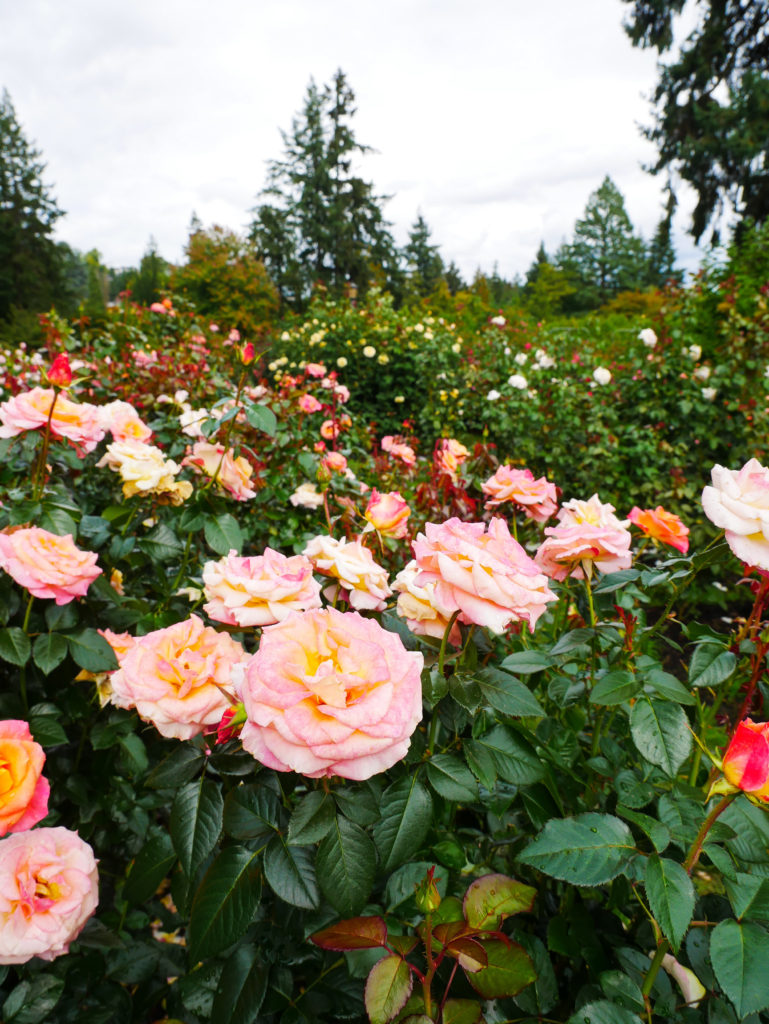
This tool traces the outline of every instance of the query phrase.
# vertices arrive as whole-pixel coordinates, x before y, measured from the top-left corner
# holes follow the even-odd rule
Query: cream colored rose
[[[151,494],[160,496],[175,505],[181,504],[192,492],[192,485],[187,481],[178,481],[174,478],[181,471],[181,466],[172,460],[167,461],[161,449],[138,440],[115,441],[107,447],[106,453],[97,464],[98,468],[106,466],[119,474],[123,483],[123,494],[127,498],[140,494]]]
[[[702,496],[702,506],[707,517],[716,525],[724,529],[726,540],[734,554],[748,565],[769,570],[769,470],[753,457],[739,470],[729,470],[719,465],[714,466],[711,472],[712,485],[704,488]]]
[[[386,606],[386,599],[392,592],[389,586],[386,570],[375,561],[370,551],[359,541],[345,541],[326,536],[318,536],[312,539],[303,552],[321,574],[334,578],[338,583],[325,589],[323,594],[332,600],[338,595],[347,600],[351,607],[357,610],[383,610]]]

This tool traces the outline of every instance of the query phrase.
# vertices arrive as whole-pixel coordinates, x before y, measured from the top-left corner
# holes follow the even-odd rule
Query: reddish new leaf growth
[[[340,951],[369,948],[387,948],[387,927],[384,920],[377,916],[367,916],[354,918],[345,920],[311,935],[310,939],[321,948],[329,950]]]

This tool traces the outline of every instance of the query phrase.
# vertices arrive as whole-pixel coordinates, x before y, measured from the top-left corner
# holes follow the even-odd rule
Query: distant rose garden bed
[[[646,325],[627,334],[622,356],[592,356],[590,344],[495,317],[462,335],[456,325],[331,307],[291,329],[263,359],[233,331],[202,323],[167,300],[146,310],[124,309],[102,333],[48,320],[47,348],[3,353],[0,488],[0,997],[4,1024],[403,1022],[409,1024],[759,1023],[769,1008],[769,686],[769,469],[740,440],[765,421],[738,373]],[[680,471],[662,479],[646,472],[653,458],[680,458]],[[735,426],[713,441],[701,427],[717,410]],[[709,452],[735,439],[736,461],[716,465]],[[648,419],[648,431],[621,433],[623,413]],[[610,501],[593,471],[602,464]]]

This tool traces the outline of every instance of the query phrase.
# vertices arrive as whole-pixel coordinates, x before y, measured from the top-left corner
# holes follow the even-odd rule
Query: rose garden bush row
[[[769,541],[769,474],[738,416],[717,443],[741,453],[700,480],[702,520],[693,531],[649,490],[614,507],[574,442],[570,478],[529,471],[526,445],[496,444],[496,420],[475,439],[456,420],[435,445],[356,395],[356,376],[309,333],[300,359],[268,354],[267,378],[244,338],[179,312],[169,299],[149,310],[124,309],[107,335],[49,322],[49,351],[4,353],[0,640],[0,955],[4,1022],[440,1022],[754,1022],[766,1018],[769,903],[769,728],[765,723]],[[462,374],[466,391],[440,404],[485,402],[511,434],[524,410],[511,393],[545,404],[512,378],[580,365],[513,341],[507,320],[486,325],[455,367],[453,345],[424,322],[413,370]],[[629,339],[623,368],[604,359],[552,388],[580,394],[581,419],[616,417],[623,384],[677,380],[681,402],[709,384],[701,355],[647,329]],[[702,622],[677,614],[703,572],[715,580],[722,605]],[[371,336],[354,358],[387,369]],[[417,419],[430,404],[395,396],[405,418]],[[628,481],[605,451],[606,475],[623,495]],[[507,385],[495,357],[511,347]],[[553,425],[569,403],[550,400]]]

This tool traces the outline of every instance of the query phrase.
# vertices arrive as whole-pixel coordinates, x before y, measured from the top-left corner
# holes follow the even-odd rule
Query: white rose
[[[488,393],[486,397],[488,401],[494,401],[498,400],[501,396],[500,392],[492,388]]]
[[[702,352],[701,346],[694,344],[689,347],[687,351],[689,356],[692,360],[697,361],[701,358]]]
[[[512,374],[508,380],[508,384],[512,387],[519,390],[524,390],[528,387],[528,383],[525,377],[520,374]]]
[[[323,495],[318,492],[314,484],[310,482],[305,482],[299,486],[293,494],[289,498],[290,503],[294,506],[314,509],[323,504]]]
[[[650,328],[645,328],[640,331],[638,337],[646,347],[653,348],[656,346],[658,339],[654,330]]]
[[[518,352],[514,358],[515,363],[520,366],[525,365],[527,361],[527,354],[524,352]]]
[[[603,386],[609,384],[612,378],[611,372],[606,367],[597,367],[593,372],[593,380],[599,385]]]
[[[714,387],[705,387],[701,389],[702,396],[707,400],[712,401],[716,397],[717,391]]]
[[[702,495],[702,506],[707,517],[717,526],[724,529],[727,542],[735,555],[748,565],[769,570],[769,470],[755,459],[751,459],[739,470],[730,470],[717,464],[711,471],[712,485],[704,488]]]
[[[707,381],[711,374],[711,370],[709,366],[705,365],[701,365],[694,369],[693,376],[703,381]]]

